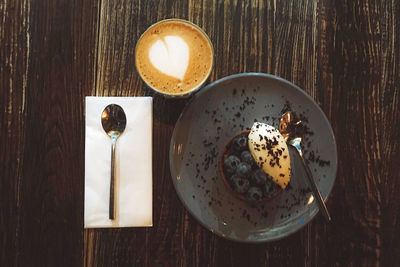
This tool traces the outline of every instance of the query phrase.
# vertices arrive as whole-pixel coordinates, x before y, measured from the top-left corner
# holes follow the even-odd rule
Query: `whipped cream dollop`
[[[161,72],[165,74],[176,78],[180,80],[183,80],[188,67],[189,61],[189,47],[185,41],[181,37],[177,36],[165,36],[165,37],[154,42],[149,51],[149,58],[152,65]]]
[[[289,184],[291,173],[290,165],[291,167],[289,152],[287,145],[283,137],[277,129],[265,123],[255,122],[252,127],[248,137],[248,143],[249,149],[253,157],[257,164],[265,173],[269,175],[274,182],[284,189]]]

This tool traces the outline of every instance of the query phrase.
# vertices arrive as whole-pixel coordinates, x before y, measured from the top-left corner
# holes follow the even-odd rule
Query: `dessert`
[[[281,133],[274,127],[263,123],[255,122],[248,136],[250,151],[258,166],[271,177],[273,181],[279,185],[284,190],[290,181],[290,159],[287,145]]]
[[[242,132],[232,138],[225,147],[222,152],[219,169],[220,174],[225,184],[236,197],[252,204],[256,204],[265,200],[271,199],[278,195],[282,190],[286,188],[290,180],[290,161],[288,149],[285,141],[277,129],[267,124],[256,122],[251,129]]]

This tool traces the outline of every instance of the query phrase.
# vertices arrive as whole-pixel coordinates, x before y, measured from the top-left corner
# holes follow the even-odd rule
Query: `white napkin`
[[[152,226],[152,97],[86,97],[86,120],[85,153],[85,192],[84,215],[84,228]],[[127,120],[126,129],[117,141],[116,152],[115,197],[115,220],[109,220],[109,198],[111,159],[111,140],[102,129],[101,118],[102,111],[109,104],[118,104],[125,110]]]

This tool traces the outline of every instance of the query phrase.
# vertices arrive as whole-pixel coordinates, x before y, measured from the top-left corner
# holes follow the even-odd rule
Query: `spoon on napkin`
[[[115,218],[114,197],[114,186],[115,164],[115,157],[116,143],[119,136],[124,132],[126,125],[126,116],[124,111],[121,106],[115,104],[111,104],[106,106],[102,113],[101,118],[102,126],[104,130],[111,139],[112,143],[111,154],[111,170],[110,189],[109,212],[109,219],[113,220]]]
[[[297,131],[298,126],[302,124],[301,120],[297,120],[293,113],[287,112],[281,116],[279,127],[279,130],[286,142],[296,149],[300,157],[306,172],[306,175],[311,186],[313,194],[317,201],[319,209],[322,213],[328,222],[331,220],[329,213],[315,182],[310,169],[307,163],[303,157],[303,152],[301,147],[301,143],[302,139]]]

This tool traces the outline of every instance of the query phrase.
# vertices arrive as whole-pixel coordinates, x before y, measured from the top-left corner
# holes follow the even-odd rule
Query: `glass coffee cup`
[[[188,21],[180,19],[167,19],[158,22],[150,26],[142,35],[137,43],[135,53],[135,60],[136,68],[140,76],[146,85],[158,93],[168,97],[188,97],[201,88],[207,80],[211,72],[213,65],[214,52],[212,44],[206,33],[198,26]]]

